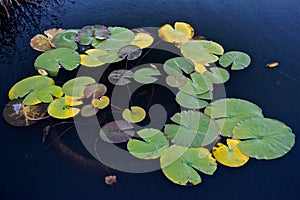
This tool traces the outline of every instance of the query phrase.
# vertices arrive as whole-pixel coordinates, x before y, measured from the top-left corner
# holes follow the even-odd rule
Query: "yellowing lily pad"
[[[96,82],[93,78],[85,76],[81,76],[83,77],[78,77],[70,80],[68,81],[63,85],[62,89],[64,93],[65,94],[69,96],[78,97],[84,97],[84,91],[88,85],[92,84]]]
[[[49,115],[55,118],[60,119],[65,119],[73,117],[77,115],[80,111],[80,109],[76,108],[74,108],[70,105],[67,102],[64,97],[61,97],[51,102],[48,108],[48,111]]]
[[[103,96],[99,99],[93,99],[92,101],[92,105],[96,108],[103,109],[109,105],[110,101],[109,97],[105,96]]]
[[[149,47],[153,42],[153,38],[150,34],[139,32],[141,33],[136,33],[136,34],[133,41],[132,40],[131,45],[134,45],[140,47],[141,49]]]
[[[194,34],[194,30],[189,24],[182,22],[176,22],[174,26],[176,28],[174,29],[170,24],[166,24],[161,27],[158,31],[159,37],[163,40],[170,43],[175,43],[180,44],[184,43],[188,41],[192,38]]]
[[[54,85],[50,85],[52,86],[47,86],[42,88],[38,90],[37,95],[38,99],[45,103],[49,103],[53,101],[53,96],[57,98],[61,97],[63,95],[62,88],[58,86]]]
[[[89,67],[97,67],[102,65],[106,63],[100,60],[99,61],[99,57],[108,54],[104,51],[99,49],[90,49],[85,52],[87,54],[80,54],[80,64]]]
[[[30,42],[31,47],[36,50],[39,51],[43,51],[41,52],[47,51],[52,49],[52,47],[50,43],[48,38],[45,36],[41,34],[38,34],[32,38]]]
[[[127,121],[132,123],[136,123],[140,122],[146,117],[146,113],[144,109],[140,107],[136,106],[131,106],[131,110],[127,109],[124,110],[122,114],[123,119]]]
[[[229,167],[239,167],[244,165],[248,162],[249,158],[250,157],[246,155],[241,152],[237,146],[241,141],[236,139],[227,139],[226,141],[228,146],[225,145],[221,143],[217,143],[217,147],[213,147],[213,154],[216,160],[222,164]]]
[[[83,104],[83,101],[80,99],[83,97],[76,97],[65,95],[64,97],[67,104],[71,106],[77,106]]]

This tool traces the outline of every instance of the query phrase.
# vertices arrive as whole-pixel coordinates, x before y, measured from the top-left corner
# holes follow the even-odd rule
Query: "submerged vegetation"
[[[250,65],[251,59],[246,53],[235,51],[225,52],[221,45],[213,41],[207,40],[203,37],[194,37],[194,30],[188,23],[178,22],[173,27],[168,24],[161,27],[157,30],[159,41],[174,44],[174,48],[180,50],[181,56],[169,58],[160,66],[150,63],[143,67],[136,67],[136,60],[144,58],[143,50],[152,46],[156,40],[153,34],[141,29],[132,30],[122,27],[106,27],[102,25],[87,26],[80,29],[51,29],[35,36],[31,40],[30,45],[35,49],[42,52],[35,60],[34,66],[39,74],[24,79],[13,85],[8,93],[10,101],[6,106],[3,112],[4,117],[9,124],[16,126],[27,126],[46,118],[67,119],[80,115],[84,117],[91,117],[103,112],[112,112],[111,107],[117,108],[119,113],[115,119],[104,124],[99,132],[99,138],[110,143],[127,143],[127,150],[135,157],[141,159],[159,159],[161,168],[166,177],[177,184],[184,185],[191,184],[195,185],[202,182],[199,172],[211,175],[217,170],[217,162],[229,167],[239,167],[245,165],[250,158],[270,160],[283,156],[294,146],[295,136],[290,128],[283,123],[264,116],[261,108],[246,100],[232,98],[214,99],[215,86],[227,82],[230,77],[229,70],[242,70]],[[151,85],[156,83],[160,78],[164,80],[166,84],[177,91],[174,101],[181,111],[174,114],[167,122],[161,130],[154,128],[136,128],[135,124],[143,122],[147,117],[147,108],[130,102],[127,108],[121,108],[111,103],[111,87],[122,87],[129,92],[131,84],[135,83]],[[89,76],[80,76],[71,79],[62,84],[56,84],[55,79],[59,74],[75,70],[81,66],[89,70],[113,63],[123,63],[119,69],[112,69],[101,83]],[[107,180],[107,184],[114,184],[115,178],[112,182]],[[226,140],[226,144],[221,143]]]

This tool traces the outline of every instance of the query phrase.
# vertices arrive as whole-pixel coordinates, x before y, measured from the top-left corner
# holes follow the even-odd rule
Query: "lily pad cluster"
[[[230,77],[228,70],[241,70],[247,68],[251,62],[250,56],[243,52],[235,51],[226,52],[222,46],[214,41],[208,40],[201,36],[194,36],[194,30],[191,25],[183,22],[175,22],[174,27],[169,24],[164,25],[157,30],[161,42],[171,43],[180,50],[181,56],[173,57],[165,61],[161,67],[151,64],[145,67],[138,67],[131,69],[118,69],[111,71],[107,78],[107,84],[111,84],[117,87],[130,87],[130,83],[151,84],[161,80],[177,91],[175,101],[183,110],[174,114],[161,130],[153,128],[136,129],[134,124],[142,122],[146,118],[147,112],[144,108],[137,105],[132,105],[127,108],[120,108],[120,118],[105,124],[99,132],[99,137],[106,142],[113,143],[127,143],[127,148],[132,156],[146,160],[155,159],[159,160],[162,171],[168,179],[179,185],[198,184],[202,182],[201,173],[211,175],[216,171],[218,163],[230,167],[239,167],[245,165],[250,158],[261,159],[276,159],[288,153],[295,144],[295,136],[290,128],[281,122],[264,116],[261,108],[246,100],[230,98],[214,100],[214,85],[226,83]],[[154,40],[153,35],[141,29],[132,30],[122,27],[107,27],[103,25],[93,25],[77,29],[52,29],[45,31],[45,35],[39,34],[33,37],[30,43],[33,48],[42,52],[35,60],[34,65],[40,75],[35,75],[24,79],[13,85],[8,94],[10,101],[6,106],[3,112],[4,117],[8,123],[17,126],[25,126],[30,125],[48,116],[59,119],[65,119],[73,117],[80,113],[83,117],[91,117],[109,106],[113,106],[110,101],[106,85],[97,82],[93,78],[86,76],[77,77],[67,81],[61,85],[57,85],[53,78],[59,74],[62,69],[71,71],[79,66],[88,67],[100,67],[105,64],[124,61],[128,62],[140,58],[144,49],[150,47]],[[226,139],[226,145],[220,142],[222,138]]]

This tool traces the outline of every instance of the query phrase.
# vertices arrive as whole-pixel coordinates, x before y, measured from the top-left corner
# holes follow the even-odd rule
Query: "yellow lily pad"
[[[145,118],[146,114],[145,110],[142,108],[137,106],[133,106],[132,105],[131,110],[127,109],[124,110],[122,114],[123,119],[129,122],[134,123],[140,122]]]
[[[96,108],[103,109],[109,105],[110,101],[109,97],[105,96],[103,96],[99,99],[93,99],[92,101],[92,105]]]
[[[103,56],[107,54],[108,53],[103,50],[99,49],[90,49],[85,52],[87,54],[81,54],[80,57],[80,64],[89,67],[95,67],[100,66],[104,64],[106,63],[100,60],[99,59],[100,56]]]
[[[83,101],[79,99],[81,99],[81,97],[76,97],[65,95],[64,97],[66,101],[67,104],[71,106],[75,106],[83,104]]]
[[[153,42],[153,37],[150,35],[146,33],[137,33],[135,36],[134,40],[131,43],[131,45],[133,45],[137,46],[142,49],[145,48],[149,47]]]
[[[216,160],[222,164],[229,167],[239,167],[244,165],[248,162],[249,158],[250,157],[246,155],[241,152],[237,146],[241,141],[236,139],[227,139],[226,141],[228,146],[224,145],[225,144],[219,143],[218,142],[217,147],[213,147],[213,154]]]
[[[174,26],[176,28],[174,29],[170,24],[166,24],[161,27],[158,31],[159,35],[160,38],[165,41],[171,43],[182,44],[190,40],[194,35],[194,30],[189,24],[182,22],[176,22]]]
[[[65,119],[73,117],[77,115],[80,111],[80,109],[76,108],[74,108],[69,104],[68,103],[64,97],[61,97],[51,102],[48,108],[48,111],[49,115],[55,118],[60,119]]]

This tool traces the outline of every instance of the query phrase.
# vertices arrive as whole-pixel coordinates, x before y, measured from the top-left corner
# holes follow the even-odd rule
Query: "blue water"
[[[13,38],[9,46],[1,43],[0,73],[1,87],[0,100],[1,110],[8,99],[6,93],[13,84],[22,78],[35,74],[33,64],[35,57],[39,54],[29,46],[30,38],[48,28],[58,27],[69,28],[80,28],[86,25],[103,24],[108,26],[117,25],[132,28],[150,26],[159,26],[177,21],[187,21],[194,27],[197,34],[205,36],[223,45],[226,51],[235,50],[244,51],[251,55],[252,61],[251,67],[239,72],[231,72],[231,79],[226,85],[227,96],[248,99],[263,108],[265,116],[281,120],[291,127],[296,135],[300,134],[299,117],[300,110],[299,97],[300,72],[299,67],[300,23],[300,2],[296,0],[264,0],[260,1],[232,0],[228,1],[214,0],[181,0],[157,1],[139,0],[108,1],[100,0],[71,1],[67,0],[60,5],[54,4],[36,14],[37,23],[31,25],[25,20],[22,25],[9,33],[5,33],[6,22],[1,19],[1,34],[8,34],[4,38]],[[253,159],[243,167],[236,169],[229,168],[218,165],[218,169],[213,176],[202,175],[203,183],[194,187],[187,187],[177,186],[164,177],[161,171],[142,174],[131,174],[112,171],[118,178],[118,184],[112,188],[104,184],[104,178],[107,174],[105,170],[90,169],[74,163],[52,146],[46,150],[31,157],[24,156],[44,147],[41,143],[42,128],[47,124],[42,122],[30,127],[22,128],[13,127],[5,123],[1,117],[0,124],[1,130],[0,199],[26,199],[30,200],[41,199],[176,199],[293,199],[299,199],[300,177],[300,165],[299,136],[296,137],[296,144],[292,151],[282,158],[270,161],[259,161]],[[277,61],[281,64],[275,69],[266,68],[264,64]],[[76,147],[81,148],[81,144],[77,141]],[[71,136],[66,135],[66,140]]]

